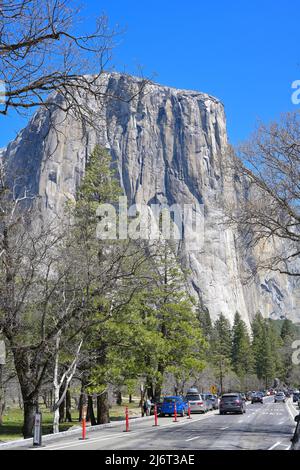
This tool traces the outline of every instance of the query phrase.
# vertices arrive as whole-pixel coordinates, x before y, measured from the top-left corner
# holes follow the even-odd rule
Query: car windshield
[[[233,399],[235,400],[240,398],[239,395],[223,395],[222,398],[224,400],[233,400]]]
[[[168,398],[164,398],[164,403],[174,403],[180,401],[180,398],[178,397],[179,398],[175,397],[166,397]]]
[[[192,400],[201,400],[201,396],[198,394],[189,394],[191,395],[187,395],[187,400],[191,401]]]

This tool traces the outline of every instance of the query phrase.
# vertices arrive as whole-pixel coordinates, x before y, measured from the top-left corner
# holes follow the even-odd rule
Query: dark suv
[[[293,394],[293,401],[294,403],[299,401],[300,399],[300,392],[296,391],[294,391]]]
[[[252,404],[255,403],[259,403],[263,404],[263,393],[261,392],[257,392],[254,394],[252,394],[251,402]]]
[[[235,413],[239,413],[241,414],[246,413],[246,407],[245,402],[242,397],[240,393],[228,393],[222,395],[219,406],[220,411],[220,415],[226,414],[226,413],[230,412]]]

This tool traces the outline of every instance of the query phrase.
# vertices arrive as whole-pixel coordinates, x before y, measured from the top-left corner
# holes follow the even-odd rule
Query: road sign
[[[213,394],[216,394],[217,392],[217,387],[214,385],[213,384],[210,388],[210,392]]]
[[[2,340],[0,340],[0,365],[5,365],[6,361],[6,355],[5,342]]]

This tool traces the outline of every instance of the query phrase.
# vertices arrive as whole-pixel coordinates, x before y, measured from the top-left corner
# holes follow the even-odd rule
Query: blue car
[[[188,409],[188,403],[180,396],[168,396],[164,398],[160,408],[160,416],[164,416],[167,415],[171,416],[174,415],[175,411],[175,402],[176,404],[176,409],[177,415],[184,416],[186,413]]]

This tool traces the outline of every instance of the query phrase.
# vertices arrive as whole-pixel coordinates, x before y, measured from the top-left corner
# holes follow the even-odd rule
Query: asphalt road
[[[294,416],[299,412],[293,405],[290,399],[287,404],[275,403],[272,397],[266,397],[263,404],[248,404],[246,415],[219,415],[217,411],[211,412],[205,415],[199,415],[193,414],[191,420],[185,417],[179,418],[177,423],[173,422],[173,418],[159,418],[159,427],[154,427],[154,418],[136,422],[130,421],[130,432],[124,432],[124,425],[117,425],[112,428],[105,428],[88,434],[88,439],[84,441],[80,440],[78,435],[62,437],[48,443],[43,447],[33,451],[56,450],[156,450],[163,449],[170,450],[288,450],[293,432],[295,428]]]

